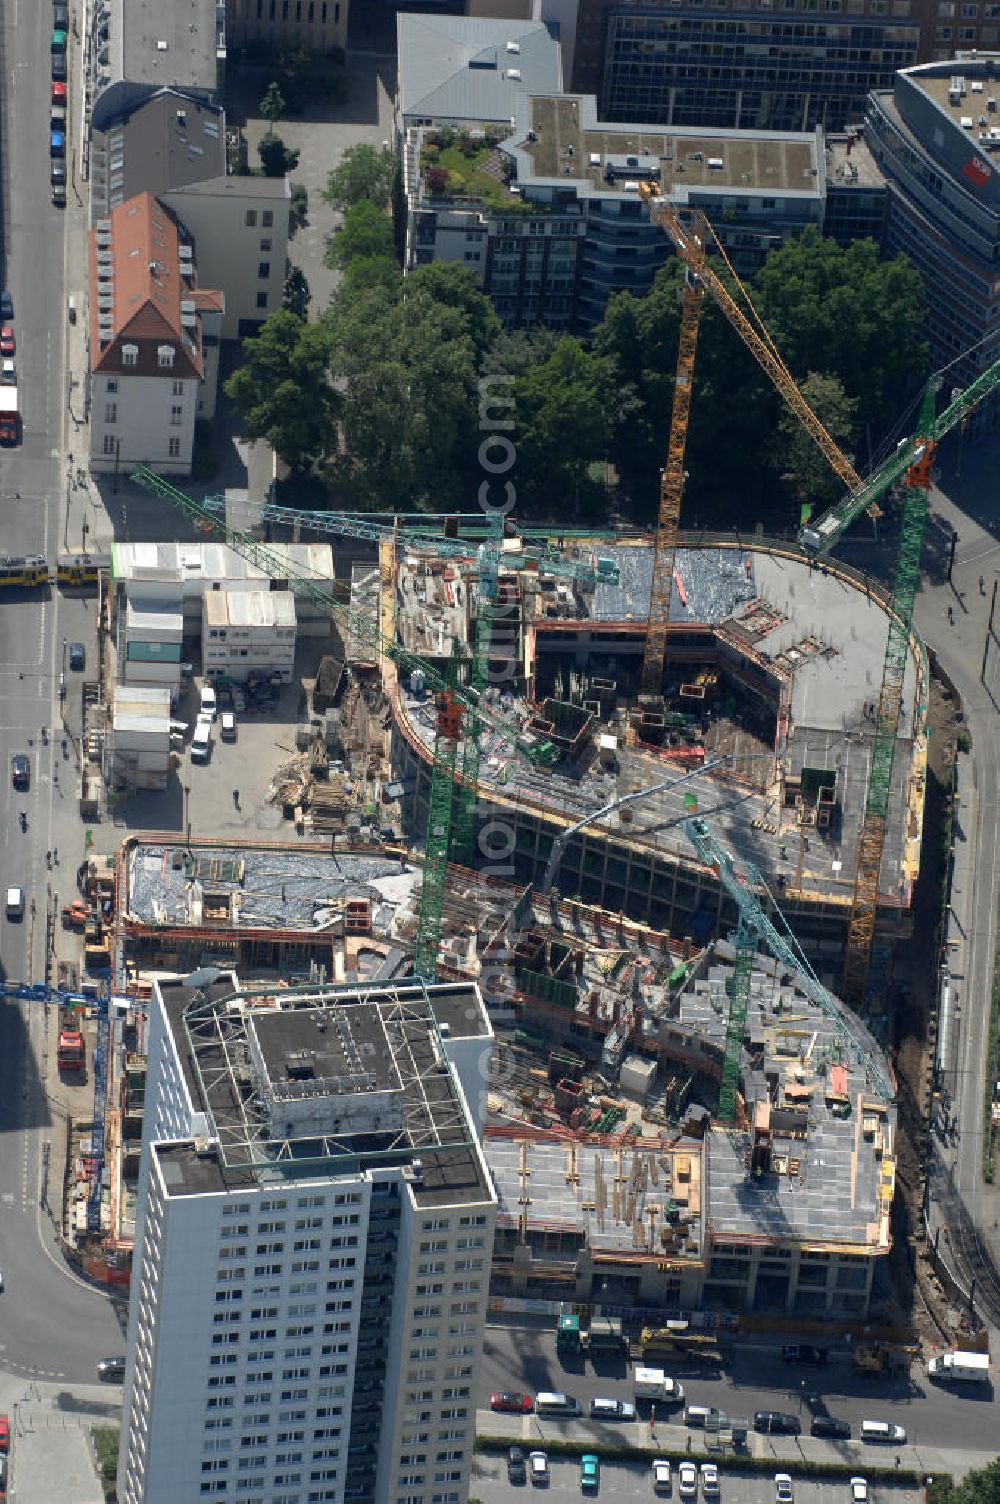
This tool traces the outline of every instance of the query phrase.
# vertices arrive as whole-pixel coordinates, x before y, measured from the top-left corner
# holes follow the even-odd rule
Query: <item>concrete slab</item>
[[[67,1412],[42,1404],[18,1406],[11,1458],[10,1494],[22,1504],[49,1504],[58,1499],[61,1504],[103,1504],[104,1492],[97,1471],[89,1433],[91,1424],[112,1424],[106,1417],[91,1417],[77,1411]]]

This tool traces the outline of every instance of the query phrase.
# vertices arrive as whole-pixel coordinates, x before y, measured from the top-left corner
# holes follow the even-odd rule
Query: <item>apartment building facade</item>
[[[328,54],[346,47],[349,13],[349,0],[228,0],[226,7],[228,40],[231,47],[244,47],[263,44],[270,48],[303,48],[313,52]]]
[[[198,287],[193,252],[172,215],[149,193],[141,193],[117,206],[107,219],[99,220],[89,237],[90,391],[90,466],[94,472],[119,474],[121,468],[141,462],[179,475],[190,472],[196,418],[211,418],[215,407],[223,300],[220,292]]]
[[[464,985],[357,988],[239,991],[232,976],[212,971],[154,985],[118,1488],[123,1504],[206,1498],[252,1504],[465,1504],[474,1438],[475,1380],[486,1310],[496,1197],[480,1148],[478,1127],[491,1033],[478,989]]]
[[[840,237],[861,232],[879,237],[884,216],[884,188],[861,143],[826,142],[822,133],[662,129],[600,120],[593,96],[521,96],[516,103],[515,130],[501,148],[510,165],[508,196],[487,202],[433,195],[422,167],[425,141],[434,131],[410,131],[403,161],[408,203],[407,267],[441,258],[468,266],[506,324],[515,328],[540,323],[569,330],[590,328],[601,319],[611,295],[622,290],[641,296],[650,291],[656,272],[674,254],[667,236],[650,219],[638,185],[643,176],[656,179],[675,204],[702,209],[740,274],[753,274],[769,252],[810,224],[825,230],[828,211]]]
[[[971,55],[961,54],[951,62],[928,64],[898,73],[891,91],[872,94],[866,124],[866,140],[888,184],[887,249],[905,252],[923,276],[926,294],[925,330],[931,347],[931,369],[948,365],[951,385],[965,385],[1000,356],[1000,52]],[[981,407],[974,416],[978,429],[1000,422],[1000,406],[994,402]]]

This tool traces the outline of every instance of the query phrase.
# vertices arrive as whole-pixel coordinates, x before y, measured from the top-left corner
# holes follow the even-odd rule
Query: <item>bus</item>
[[[76,586],[96,583],[101,569],[108,570],[110,563],[110,557],[104,554],[60,552],[57,557],[56,577],[60,585]]]
[[[0,588],[35,587],[49,583],[49,570],[47,561],[44,556],[6,556],[0,557]]]

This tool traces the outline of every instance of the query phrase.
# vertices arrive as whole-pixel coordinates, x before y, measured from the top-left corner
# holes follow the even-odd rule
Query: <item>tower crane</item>
[[[927,387],[916,435],[900,445],[896,452],[863,482],[809,406],[761,323],[759,332],[707,261],[703,237],[707,222],[699,214],[694,236],[686,231],[676,208],[660,195],[657,184],[641,184],[651,217],[671,238],[688,271],[706,284],[722,311],[846,486],[848,494],[818,521],[801,529],[800,544],[812,553],[826,553],[861,512],[870,508],[895,482],[905,478],[906,487],[899,552],[896,565],[870,775],[854,880],[843,980],[844,997],[858,1006],[864,1001],[874,933],[892,767],[901,709],[903,682],[922,547],[931,470],[937,445],[950,429],[966,420],[978,403],[1000,386],[1000,360],[994,363],[953,400],[939,417],[934,417],[935,385]],[[655,632],[665,642],[669,595],[665,603],[653,593],[647,650]],[[676,392],[670,446],[677,445],[674,429],[681,422],[681,456],[691,395]],[[679,512],[681,473],[672,524],[667,528],[671,562]],[[657,554],[662,550],[660,529],[657,538]],[[658,566],[654,555],[654,582]]]
[[[453,669],[443,673],[397,641],[383,636],[377,623],[334,597],[330,590],[292,562],[283,559],[245,533],[227,526],[215,513],[142,464],[132,472],[132,479],[197,523],[211,525],[235,552],[273,577],[288,578],[290,589],[323,607],[344,630],[369,644],[405,671],[420,669],[434,694],[437,718],[424,853],[424,872],[418,921],[414,969],[418,977],[434,980],[440,939],[443,900],[451,829],[457,753],[465,717],[471,717],[476,738],[486,729],[496,734],[512,752],[533,766],[550,766],[558,755],[551,743],[524,734],[488,707],[478,689],[457,686]]]

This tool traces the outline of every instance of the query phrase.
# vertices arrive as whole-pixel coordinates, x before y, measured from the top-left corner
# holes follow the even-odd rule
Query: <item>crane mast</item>
[[[657,530],[655,540],[648,626],[644,648],[641,678],[642,693],[659,699],[662,695],[665,657],[673,579],[675,550],[684,486],[684,463],[701,314],[705,288],[700,273],[704,265],[707,221],[699,211],[685,237],[687,252],[667,462],[662,473]]]

